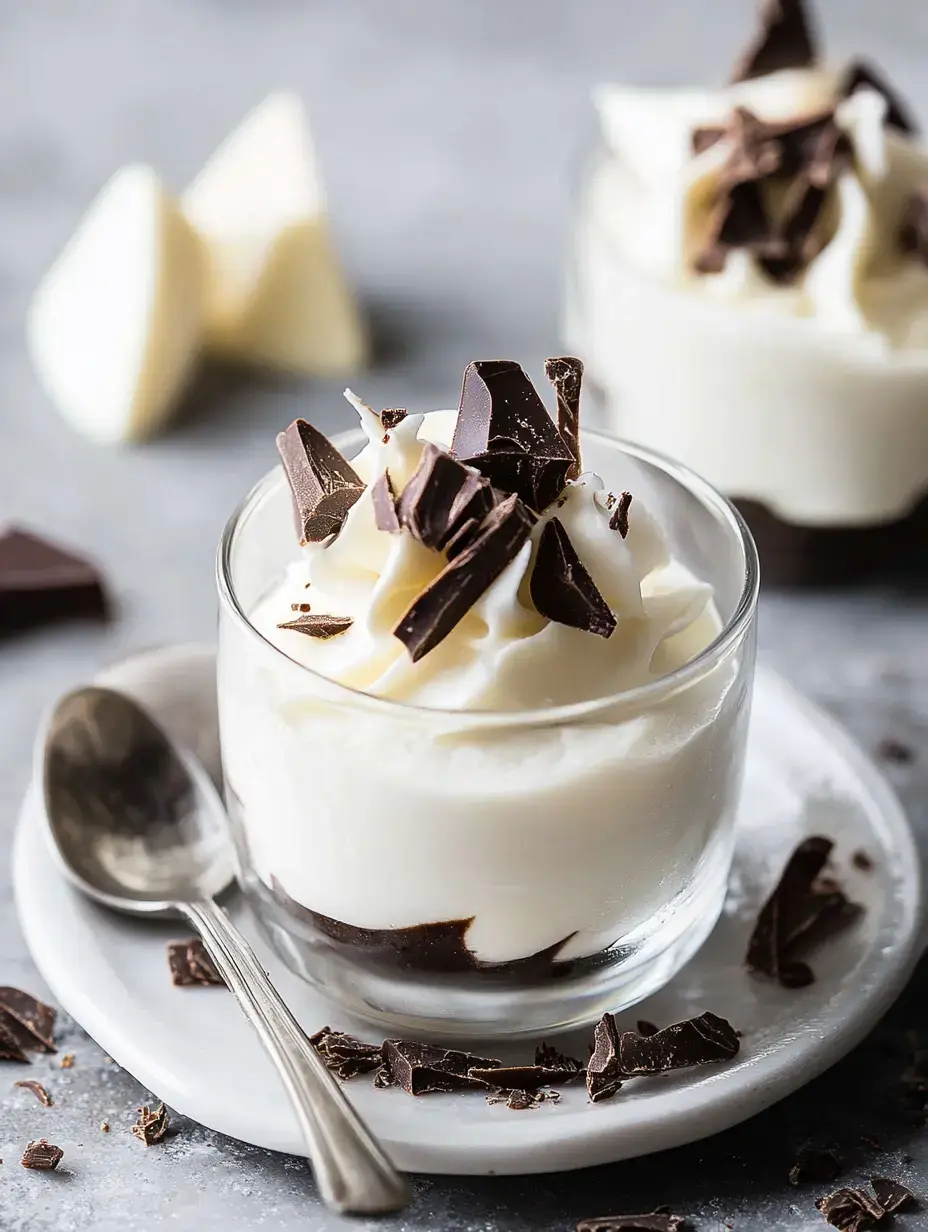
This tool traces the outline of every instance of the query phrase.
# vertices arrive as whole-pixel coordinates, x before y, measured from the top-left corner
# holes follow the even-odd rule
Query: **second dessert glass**
[[[583,432],[584,463],[612,487],[641,493],[661,519],[677,559],[712,586],[722,631],[684,667],[640,688],[591,701],[535,711],[443,711],[361,694],[295,662],[259,634],[248,616],[293,560],[291,495],[279,468],[260,481],[229,520],[220,548],[218,570],[220,601],[219,703],[226,792],[241,859],[243,888],[272,944],[289,966],[347,1009],[391,1028],[437,1035],[530,1036],[589,1023],[606,1011],[627,1008],[663,986],[704,942],[722,909],[729,874],[753,679],[758,572],[754,545],[737,511],[696,475],[648,451]],[[362,432],[337,442],[349,457],[365,442]]]

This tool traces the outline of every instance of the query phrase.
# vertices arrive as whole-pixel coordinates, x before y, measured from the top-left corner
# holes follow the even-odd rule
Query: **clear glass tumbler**
[[[736,510],[695,474],[645,450],[590,432],[583,434],[584,463],[612,488],[633,490],[660,518],[677,558],[713,587],[722,629],[711,645],[680,669],[637,690],[538,711],[441,711],[373,697],[333,682],[295,662],[256,632],[248,617],[295,555],[289,490],[279,468],[261,480],[231,517],[219,546],[218,581],[221,604],[218,690],[226,793],[240,854],[242,887],[269,939],[289,966],[351,1012],[395,1030],[450,1036],[529,1036],[585,1024],[644,999],[670,980],[706,939],[722,910],[730,867],[753,679],[758,571],[753,542]],[[365,440],[356,432],[338,442],[350,457]]]

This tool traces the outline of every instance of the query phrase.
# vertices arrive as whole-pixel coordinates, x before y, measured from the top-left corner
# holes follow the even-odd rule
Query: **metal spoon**
[[[193,759],[178,751],[151,718],[127,696],[102,687],[85,687],[62,698],[49,723],[44,750],[44,793],[49,829],[67,876],[83,893],[111,908],[148,917],[183,915],[201,935],[209,953],[274,1064],[298,1115],[321,1194],[329,1206],[341,1212],[376,1213],[397,1210],[409,1203],[408,1187],[318,1056],[259,963],[251,947],[214,900],[234,880],[235,856],[223,807],[204,769]]]

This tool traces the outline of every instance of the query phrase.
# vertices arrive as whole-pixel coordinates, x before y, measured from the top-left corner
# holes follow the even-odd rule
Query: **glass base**
[[[270,944],[290,969],[316,987],[324,996],[347,1011],[394,1034],[417,1034],[430,1038],[538,1038],[594,1023],[607,1011],[621,1012],[648,998],[668,983],[699,949],[713,929],[724,905],[731,854],[731,840],[720,835],[691,884],[656,918],[595,956],[571,962],[549,962],[543,972],[537,964],[512,964],[502,969],[474,968],[468,971],[418,971],[370,958],[363,948],[338,940],[313,923],[311,914],[293,903],[292,908],[253,874],[246,874],[242,887]]]

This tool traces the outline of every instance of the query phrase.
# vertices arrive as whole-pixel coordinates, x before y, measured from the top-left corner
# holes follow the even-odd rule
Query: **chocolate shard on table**
[[[530,583],[532,601],[540,614],[553,621],[606,638],[610,637],[617,627],[616,618],[574,548],[560,519],[554,516],[545,526],[540,537]]]
[[[789,1181],[794,1187],[806,1182],[817,1183],[829,1183],[837,1178],[843,1170],[843,1164],[839,1153],[832,1149],[819,1150],[804,1146],[798,1152],[794,1163],[789,1172]]]
[[[841,97],[846,98],[862,88],[871,88],[883,96],[887,103],[885,123],[908,135],[915,135],[918,131],[918,127],[906,103],[879,72],[868,62],[857,58],[850,66],[840,91]]]
[[[630,1031],[620,1033],[618,1048],[618,1066],[620,1074],[627,1076],[653,1075],[710,1063],[716,1063],[732,1059],[739,1052],[740,1042],[730,1023],[725,1019],[708,1012],[696,1017],[671,1025],[648,1036]]]
[[[576,461],[524,370],[514,360],[472,361],[465,371],[459,411],[452,443],[452,455],[482,473],[500,491],[517,495],[528,508],[540,513],[559,496]]]
[[[33,1080],[21,1080],[13,1084],[17,1087],[29,1090],[44,1107],[52,1107],[54,1102],[44,1085],[37,1081]]]
[[[582,361],[575,357],[562,356],[545,359],[545,373],[555,390],[558,412],[557,426],[561,437],[571,454],[573,461],[567,473],[567,480],[577,479],[581,472],[582,464],[579,431],[581,387],[584,367]]]
[[[399,1085],[410,1095],[417,1096],[432,1093],[471,1090],[486,1090],[488,1083],[469,1077],[471,1069],[492,1070],[500,1065],[496,1060],[414,1041],[386,1040],[383,1045],[383,1061],[384,1075],[377,1085]]]
[[[167,954],[172,983],[179,987],[204,986],[221,986],[225,982],[216,969],[201,939],[196,938],[188,941],[170,942],[167,947]]]
[[[385,470],[374,483],[371,487],[371,496],[377,529],[383,532],[393,534],[397,533],[402,529],[397,511],[396,500],[389,471]]]
[[[606,1012],[594,1029],[594,1045],[593,1052],[588,1062],[586,1080],[588,1094],[591,1102],[596,1103],[612,1097],[621,1088],[623,1076],[619,1063],[619,1035],[614,1016]]]
[[[140,1109],[136,1123],[131,1126],[131,1133],[147,1146],[155,1144],[163,1140],[167,1133],[169,1126],[169,1118],[165,1106],[162,1102],[155,1110],[144,1104]]]
[[[1,986],[0,991],[0,1022],[15,1038],[21,1047],[51,1053],[58,1051],[53,1038],[56,1010],[25,991],[9,986]]]
[[[57,1146],[43,1138],[36,1141],[30,1141],[25,1148],[21,1160],[21,1165],[26,1168],[37,1170],[52,1170],[57,1168],[63,1157],[63,1151]]]
[[[461,553],[454,558],[417,598],[394,629],[394,634],[406,647],[414,663],[443,641],[514,558],[528,539],[533,523],[531,515],[516,495],[511,495],[494,508],[481,525],[479,534]]]
[[[21,1046],[13,1032],[0,1015],[0,1061],[10,1061],[29,1064],[31,1060]]]
[[[310,1042],[319,1054],[326,1066],[342,1080],[347,1080],[358,1075],[370,1073],[380,1069],[384,1062],[382,1046],[366,1043],[346,1033],[335,1031],[326,1026],[310,1038]]]
[[[899,241],[902,251],[915,257],[923,263],[928,265],[928,184],[914,193],[907,201],[900,226]]]
[[[864,1189],[845,1187],[817,1200],[815,1205],[829,1223],[843,1232],[862,1232],[883,1220],[886,1213],[878,1201]]]
[[[812,982],[815,977],[803,956],[819,943],[857,920],[863,910],[848,899],[846,894],[832,882],[823,881],[821,875],[834,846],[833,841],[816,835],[801,842],[791,856],[776,887],[762,908],[750,939],[746,960],[749,971],[776,979],[783,987],[800,988]]]
[[[305,420],[297,419],[277,437],[277,445],[291,490],[297,530],[301,544],[321,542],[338,532],[351,508],[363,492],[365,486],[347,460],[326,436]]]
[[[649,1214],[609,1216],[581,1220],[577,1226],[577,1232],[680,1232],[685,1223],[685,1217],[674,1215],[662,1207]]]
[[[610,529],[617,531],[623,539],[627,538],[629,530],[629,513],[633,498],[630,492],[623,491],[618,499],[609,521]]]
[[[817,44],[802,0],[762,0],[759,29],[737,61],[732,74],[732,81],[738,83],[785,69],[807,68],[813,66],[818,58]]]
[[[327,640],[346,632],[353,623],[353,618],[326,614],[310,613],[301,615],[292,621],[278,624],[278,628],[295,631],[320,640]]]
[[[904,1184],[890,1178],[882,1177],[872,1177],[870,1183],[876,1198],[885,1213],[890,1215],[901,1209],[913,1206],[918,1202],[915,1196]]]
[[[30,630],[46,624],[69,619],[107,619],[108,603],[103,578],[91,563],[21,528],[8,526],[0,530],[0,637]]]

